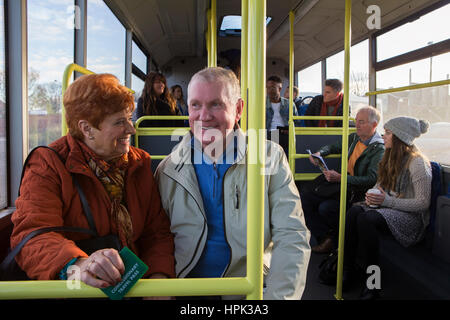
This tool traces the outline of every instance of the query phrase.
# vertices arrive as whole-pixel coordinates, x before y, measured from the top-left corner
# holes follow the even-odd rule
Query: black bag
[[[340,183],[336,182],[328,182],[323,174],[321,174],[311,181],[309,185],[310,190],[316,195],[324,198],[339,197],[340,191]]]
[[[333,198],[339,201],[340,197],[340,189],[341,185],[340,182],[328,182],[325,177],[322,173],[309,183],[308,187],[311,192],[317,196],[325,198]],[[360,199],[354,189],[351,185],[347,184],[347,208],[354,202]]]
[[[73,227],[66,227],[62,226],[58,227],[46,227],[34,230],[29,234],[13,249],[10,252],[0,265],[0,280],[3,281],[26,280],[30,280],[24,271],[20,269],[15,260],[15,257],[29,240],[38,235],[49,232],[71,232],[88,234],[93,236],[93,238],[86,239],[75,241],[76,245],[82,250],[89,255],[98,250],[108,248],[113,248],[119,251],[122,247],[117,235],[113,234],[100,237],[98,234],[90,208],[84,193],[75,175],[72,174],[73,181],[81,199],[82,206],[90,228],[88,229]],[[64,164],[64,161],[54,149],[44,146],[39,146],[32,150],[25,161],[22,173],[21,182],[23,177],[26,166],[31,155],[37,148],[44,147],[49,149],[55,152]],[[20,195],[20,185],[19,187],[19,197]]]
[[[320,263],[319,268],[320,269],[319,276],[319,280],[322,284],[331,285],[335,285],[337,280],[337,271],[338,255],[338,251],[336,250],[331,253]]]

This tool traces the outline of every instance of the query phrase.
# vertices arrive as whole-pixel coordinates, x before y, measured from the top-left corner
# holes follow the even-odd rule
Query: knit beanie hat
[[[413,144],[414,139],[418,137],[422,134],[428,132],[429,122],[425,120],[419,120],[413,117],[402,116],[391,119],[385,123],[384,128],[390,130],[398,138],[405,143],[410,146]]]

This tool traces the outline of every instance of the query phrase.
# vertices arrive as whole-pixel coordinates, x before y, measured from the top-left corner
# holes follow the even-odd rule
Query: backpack
[[[335,285],[337,280],[337,269],[338,257],[338,253],[337,248],[336,250],[332,252],[320,263],[319,268],[320,269],[319,276],[319,282],[323,284],[330,285]]]

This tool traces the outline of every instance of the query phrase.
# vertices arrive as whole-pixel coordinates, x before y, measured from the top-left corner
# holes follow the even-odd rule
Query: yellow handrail
[[[247,97],[248,83],[248,0],[242,0],[241,3],[241,59],[240,80],[241,88],[241,97],[244,103],[242,114],[240,122],[241,128],[245,133],[247,130],[247,125],[248,101]]]
[[[264,202],[265,178],[261,171],[265,166],[265,157],[259,157],[255,164],[251,164],[251,161],[247,161],[247,216],[247,277],[252,287],[251,293],[247,295],[247,299],[262,299],[263,273],[263,266],[262,262],[263,254],[264,228]],[[266,59],[266,0],[249,0],[249,56],[249,82],[248,86],[249,90],[249,94],[248,127],[250,131],[257,132],[256,130],[265,127],[265,89],[266,69],[265,65]],[[265,139],[259,135],[250,135],[248,142],[248,154],[253,155],[266,154],[265,149]]]
[[[342,286],[344,247],[345,225],[346,205],[347,193],[347,177],[348,155],[349,108],[349,85],[350,79],[349,75],[350,61],[351,29],[351,18],[352,0],[346,0],[345,5],[345,26],[344,49],[344,90],[343,113],[344,117],[343,124],[342,143],[341,174],[340,197],[339,235],[338,240],[338,254],[337,277],[336,293],[335,296],[337,300],[342,300]]]
[[[294,23],[295,15],[293,11],[289,11],[289,23],[290,27],[289,42],[290,43],[289,48],[289,119],[288,123],[289,127],[289,133],[288,137],[293,137],[288,139],[288,150],[289,148],[288,156],[288,160],[290,168],[294,168],[293,174],[295,171],[295,160],[293,156],[295,154],[295,132],[293,116],[293,110],[294,106],[293,95],[294,73]],[[292,149],[294,152],[291,152]]]
[[[210,30],[211,44],[210,42],[211,48],[211,67],[217,67],[217,19],[216,4],[216,0],[211,0],[211,7],[210,26],[211,26]]]
[[[413,85],[387,89],[376,91],[367,92],[365,95],[368,96],[382,94],[412,90],[440,86],[445,85],[449,85],[450,83],[450,79],[446,79],[448,80],[443,80],[426,83],[418,84]]]
[[[66,67],[63,74],[62,87],[62,97],[64,97],[64,94],[68,87],[69,86],[70,78],[71,77],[73,72],[75,71],[79,72],[83,74],[94,74],[94,72],[74,63],[72,63],[67,66]],[[66,135],[68,130],[67,128],[67,124],[65,120],[65,109],[63,103],[62,104],[62,116],[61,114],[62,120],[61,118],[62,124],[62,136]]]

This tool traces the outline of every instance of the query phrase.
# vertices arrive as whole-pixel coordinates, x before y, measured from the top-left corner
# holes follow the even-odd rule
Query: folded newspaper
[[[319,155],[320,156],[310,153],[312,152],[308,149],[306,150],[309,154],[309,155],[313,157],[316,163],[319,167],[322,172],[324,171],[328,171],[329,170],[323,158]]]

